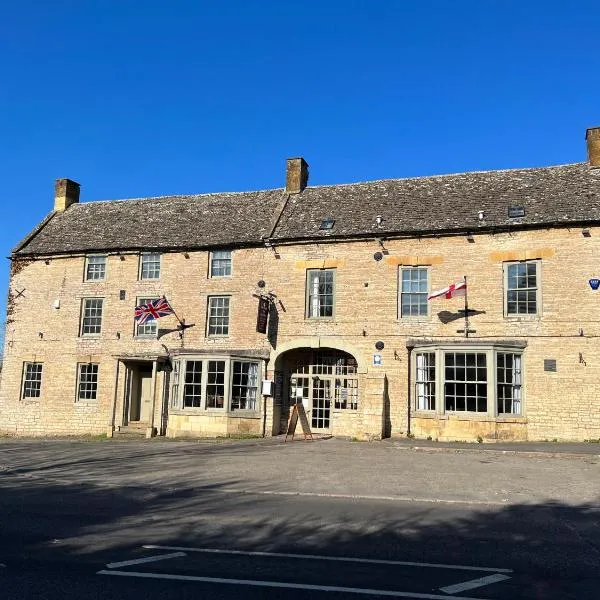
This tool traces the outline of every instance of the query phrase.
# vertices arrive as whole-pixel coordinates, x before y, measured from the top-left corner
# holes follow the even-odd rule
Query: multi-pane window
[[[95,281],[104,280],[106,275],[106,256],[91,255],[86,257],[85,266],[85,281]]]
[[[84,298],[82,305],[81,330],[81,335],[96,335],[101,333],[102,318],[103,312],[103,299],[99,298]]]
[[[232,365],[233,371],[232,377],[231,398],[231,410],[256,410],[256,404],[258,381],[258,363],[254,362],[237,361],[233,361]]]
[[[230,301],[230,296],[211,296],[208,300],[208,319],[207,332],[208,336],[225,336],[229,335]]]
[[[498,414],[510,414],[521,415],[521,392],[522,372],[521,367],[522,355],[514,353],[497,353],[497,408]]]
[[[171,386],[172,384],[170,401],[172,407],[176,407],[179,397],[180,375],[180,369],[181,365],[180,361],[174,361],[173,365],[173,369],[171,377]]]
[[[539,261],[524,261],[516,263],[510,263],[506,265],[505,273],[506,303],[506,314],[511,316],[514,315],[536,315],[539,311],[538,293],[539,289]]]
[[[231,276],[232,272],[232,256],[230,250],[216,250],[211,253],[211,258],[210,273],[211,277],[222,277]]]
[[[202,390],[202,361],[186,361],[185,378],[183,397],[183,407],[200,408],[201,404]],[[173,391],[174,395],[179,391],[175,387],[175,379],[173,385]]]
[[[138,337],[155,337],[157,333],[157,319],[150,319],[141,324],[136,321],[135,328],[135,335]],[[152,301],[158,298],[140,298],[137,302],[137,306],[141,306],[147,304]]]
[[[428,291],[428,269],[423,267],[415,267],[411,268],[401,268],[400,317],[412,317],[427,316],[428,312],[428,305],[427,301]]]
[[[23,399],[28,398],[39,398],[41,394],[41,384],[43,364],[38,362],[25,362],[24,365],[23,375],[22,396]]]
[[[416,362],[416,406],[417,410],[435,410],[435,399],[436,395],[435,391],[436,383],[435,360],[435,353],[431,352],[425,352],[421,353],[417,353],[415,358]]]
[[[327,318],[333,316],[334,296],[334,269],[327,270],[307,270],[307,316],[310,318]]]
[[[161,257],[160,253],[142,253],[140,256],[140,269],[139,278],[143,280],[148,279],[156,279],[160,278]]]
[[[206,408],[224,408],[225,390],[225,361],[216,360],[214,361],[208,361],[208,365],[206,391]]]
[[[354,378],[336,378],[335,381],[334,404],[336,409],[344,409],[357,410],[358,406],[358,379]]]
[[[78,375],[77,398],[79,400],[96,400],[97,396],[98,382],[98,373],[99,365],[92,363],[83,364],[84,363],[78,365]]]
[[[465,352],[445,352],[445,375],[444,394],[446,411],[459,412],[487,412],[487,353]]]

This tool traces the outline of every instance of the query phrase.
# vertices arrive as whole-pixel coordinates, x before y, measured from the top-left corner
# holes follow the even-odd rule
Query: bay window
[[[506,342],[487,344],[450,344],[446,345],[427,343],[415,347],[412,365],[413,374],[412,399],[412,410],[441,416],[451,414],[485,418],[492,417],[523,416],[522,394],[523,374],[522,364],[524,344]]]
[[[259,387],[261,368],[259,361],[235,357],[203,357],[191,356],[174,359],[171,381],[171,407],[175,409],[226,412],[243,411],[256,412],[259,408]]]

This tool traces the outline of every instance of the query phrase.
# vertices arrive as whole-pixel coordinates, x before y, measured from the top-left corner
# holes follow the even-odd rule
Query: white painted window
[[[506,263],[504,267],[505,291],[505,315],[509,317],[528,316],[541,314],[540,273],[540,260],[529,260],[520,262]]]
[[[208,299],[208,311],[207,336],[229,336],[230,309],[230,296],[210,296]]]
[[[135,336],[138,337],[151,338],[155,338],[157,334],[158,326],[158,322],[156,319],[152,319],[140,324],[136,320],[135,327]],[[145,298],[139,298],[137,301],[136,306],[141,306],[150,302],[159,299],[156,297],[149,297]]]
[[[311,270],[307,270],[307,289],[306,293],[307,315],[308,318],[333,318],[335,286],[335,269]]]
[[[22,391],[21,395],[22,399],[31,398],[39,398],[41,394],[41,389],[43,364],[39,362],[24,362],[23,365]]]
[[[426,267],[402,267],[400,270],[400,299],[399,313],[401,318],[414,317],[424,317],[428,316],[428,303],[427,298],[429,291],[429,269]]]
[[[151,253],[142,253],[140,256],[140,260],[139,279],[143,280],[160,278],[161,264],[161,257],[160,253],[153,252]]]
[[[80,333],[82,336],[91,335],[99,335],[101,332],[103,312],[103,298],[84,298],[82,302],[81,326]]]
[[[97,400],[98,381],[99,365],[94,363],[82,363],[78,365],[78,369],[77,400]]]
[[[176,409],[216,410],[225,412],[246,411],[256,412],[259,408],[259,386],[261,369],[258,361],[234,357],[192,357],[175,359],[171,384],[171,406]]]
[[[213,277],[228,277],[232,275],[232,252],[229,250],[216,250],[211,253],[210,276]]]
[[[414,380],[412,404],[413,410],[432,412],[439,415],[450,414],[469,414],[474,416],[495,417],[523,415],[523,350],[492,343],[493,344],[428,344],[424,347],[415,349],[412,367]]]
[[[85,262],[85,281],[97,281],[104,280],[106,276],[106,267],[107,257],[100,255],[91,255],[86,257]]]

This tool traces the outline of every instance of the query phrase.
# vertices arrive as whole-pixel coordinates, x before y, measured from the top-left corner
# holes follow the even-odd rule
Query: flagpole
[[[179,323],[183,328],[184,324],[181,319],[180,319],[170,303],[166,297],[166,295],[163,295],[163,297],[167,302],[172,311],[174,316],[175,316]]]
[[[468,298],[467,293],[468,295],[467,277],[465,274],[464,276],[465,292],[464,297],[465,323],[465,327],[464,334],[467,339],[469,335],[469,327],[468,304]]]

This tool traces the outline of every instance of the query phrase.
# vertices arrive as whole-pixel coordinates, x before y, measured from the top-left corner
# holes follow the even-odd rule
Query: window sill
[[[541,314],[529,315],[510,315],[504,314],[504,320],[518,322],[537,321],[541,320],[542,316]]]
[[[253,418],[258,419],[262,417],[258,410],[238,410],[228,411],[225,409],[207,408],[209,409],[193,407],[195,408],[169,408],[169,414],[181,416],[222,416],[244,418]]]
[[[152,336],[149,335],[145,336],[143,335],[139,335],[132,338],[136,341],[155,341],[158,339],[156,335],[152,335]]]
[[[496,416],[485,413],[437,413],[434,411],[415,411],[411,412],[411,418],[438,420],[468,421],[516,423],[527,423],[528,421],[526,417],[518,415],[500,415]]]
[[[97,340],[101,339],[101,334],[81,334],[78,339]]]

